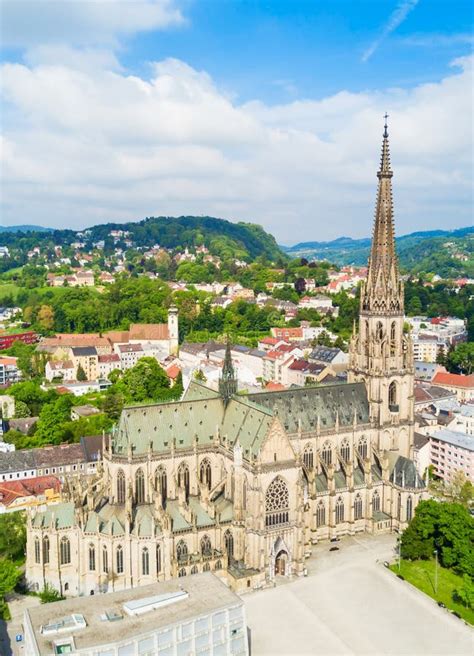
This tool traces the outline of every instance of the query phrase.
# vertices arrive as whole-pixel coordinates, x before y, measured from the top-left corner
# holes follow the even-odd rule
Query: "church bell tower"
[[[366,384],[372,422],[380,429],[380,441],[379,448],[395,450],[405,457],[410,457],[413,443],[414,409],[414,371],[413,350],[410,335],[404,333],[404,292],[399,270],[395,247],[392,190],[391,182],[393,174],[390,165],[387,114],[385,120],[380,168],[378,172],[378,190],[373,235],[367,277],[361,288],[359,322],[359,332],[352,335],[349,351],[349,382],[362,381]]]

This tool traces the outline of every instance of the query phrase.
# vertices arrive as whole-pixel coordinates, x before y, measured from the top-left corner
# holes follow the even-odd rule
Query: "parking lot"
[[[444,656],[473,655],[473,631],[460,620],[437,606],[435,602],[405,582],[398,579],[382,565],[384,560],[392,560],[394,556],[395,536],[387,535],[374,538],[364,534],[359,537],[340,540],[338,551],[330,552],[331,544],[325,543],[313,548],[313,553],[308,562],[308,577],[290,581],[281,579],[274,588],[250,594],[244,598],[251,635],[252,656],[316,654],[322,656],[335,654],[424,656],[440,654]]]

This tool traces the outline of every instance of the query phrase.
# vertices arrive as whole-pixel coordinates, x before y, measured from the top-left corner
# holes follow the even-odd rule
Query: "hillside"
[[[0,226],[0,233],[6,233],[4,232],[12,233],[23,232],[21,233],[30,232],[52,232],[52,229],[46,227],[34,225],[30,225],[24,224],[26,225],[2,226]]]
[[[444,277],[464,275],[474,276],[474,226],[450,231],[439,230],[411,233],[397,238],[396,241],[401,267],[413,273],[424,272],[434,272]],[[351,264],[362,265],[367,262],[371,242],[370,238],[354,239],[343,237],[327,242],[303,242],[290,247],[281,247],[290,257],[301,257],[321,259],[326,259],[339,265]]]
[[[128,233],[126,238],[131,240],[136,247],[148,248],[158,244],[169,249],[192,248],[204,244],[212,254],[224,257],[232,257],[253,259],[259,256],[264,256],[272,261],[284,257],[273,236],[268,233],[259,225],[241,222],[235,223],[222,219],[209,217],[183,216],[178,218],[170,217],[150,217],[138,222],[111,223],[94,226],[83,231],[64,230],[20,232],[3,232],[1,239],[2,245],[23,250],[30,250],[34,246],[49,243],[65,246],[79,240],[85,242],[86,248],[99,241],[104,241],[104,253],[110,252],[114,247],[114,241],[110,235],[112,230],[120,230]]]

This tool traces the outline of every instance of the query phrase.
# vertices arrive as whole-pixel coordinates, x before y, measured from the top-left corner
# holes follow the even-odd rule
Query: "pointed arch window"
[[[210,536],[205,535],[201,540],[200,547],[201,545],[201,553],[204,555],[210,555],[212,551],[211,541],[209,537]]]
[[[407,497],[406,508],[406,518],[407,522],[411,521],[411,520],[413,516],[413,500],[411,495]]]
[[[247,480],[245,477],[243,481],[242,497],[242,501],[243,509],[246,510],[247,508]]]
[[[220,560],[218,560],[217,562],[216,560],[215,569],[217,571],[222,569],[222,564]]]
[[[41,553],[40,545],[40,541],[38,537],[36,537],[35,540],[34,547],[35,559],[35,563],[39,564],[40,562],[40,551]]]
[[[71,556],[70,541],[66,536],[62,536],[60,543],[60,564],[63,565],[70,564],[71,560]]]
[[[321,500],[318,504],[316,514],[316,523],[317,527],[325,526],[326,522],[326,512],[324,502]]]
[[[104,545],[102,549],[102,569],[103,573],[108,574],[109,569],[108,562],[108,554],[107,547]]]
[[[349,443],[347,439],[344,439],[341,444],[340,453],[341,453],[341,457],[345,462],[349,462],[350,460],[350,447]]]
[[[401,520],[402,508],[402,497],[401,493],[398,494],[397,509],[397,516],[398,520]]]
[[[289,493],[288,488],[284,480],[279,476],[272,481],[267,490],[265,499],[266,517],[266,526],[269,527],[277,526],[283,524],[288,523],[289,519]]]
[[[212,476],[211,463],[206,457],[201,463],[200,468],[200,482],[204,485],[210,490],[212,485]]]
[[[234,547],[234,539],[232,534],[230,530],[229,529],[225,532],[224,536],[225,546],[227,554],[228,564],[230,564],[233,559]]]
[[[305,446],[303,454],[303,462],[305,466],[308,470],[312,470],[314,466],[314,455],[312,446],[309,444]]]
[[[126,484],[124,471],[121,469],[119,469],[117,475],[117,503],[124,504],[126,500]]]
[[[123,547],[120,545],[118,545],[116,551],[116,570],[117,574],[122,574],[124,570],[124,566]]]
[[[342,498],[343,497],[339,497],[336,502],[335,507],[335,523],[338,524],[344,522],[344,502]]]
[[[396,352],[396,322],[392,320],[390,331],[390,352],[391,356],[394,356]]]
[[[332,464],[332,450],[331,445],[329,442],[325,442],[322,449],[321,454],[321,458],[324,463],[328,466]]]
[[[144,576],[148,576],[149,574],[149,551],[147,547],[142,548],[142,575]]]
[[[358,452],[360,456],[363,460],[367,459],[368,455],[368,446],[367,439],[364,435],[359,439],[358,446]]]
[[[354,503],[354,519],[357,520],[361,519],[363,515],[363,504],[362,499],[359,493],[358,493],[355,498]]]
[[[96,567],[95,548],[94,544],[90,544],[88,550],[88,557],[89,571],[95,571]]]
[[[186,543],[184,540],[180,540],[177,545],[176,548],[176,553],[178,561],[182,560],[186,560],[188,556],[188,548]]]
[[[178,577],[185,577],[186,575],[186,570],[185,568],[181,568],[178,573]]]
[[[397,383],[394,381],[392,381],[389,386],[388,395],[388,402],[390,411],[397,412],[399,408],[398,403],[398,396]]]
[[[156,573],[159,575],[161,573],[162,567],[162,558],[161,545],[157,543],[156,548]]]
[[[166,471],[163,467],[159,467],[156,471],[155,480],[155,485],[156,489],[160,492],[162,500],[163,507],[165,507],[167,498],[167,476]]]
[[[380,497],[379,493],[376,489],[373,493],[372,500],[372,506],[373,512],[379,512],[380,510]]]
[[[136,473],[135,478],[135,496],[137,504],[143,504],[145,501],[145,481],[144,474],[142,468],[139,468]]]
[[[48,564],[49,562],[50,548],[50,542],[48,536],[44,536],[43,539],[42,543],[43,557],[43,564]]]
[[[193,575],[198,573],[198,569],[196,565],[194,565],[191,569],[190,574]]]
[[[210,571],[210,566],[209,562],[205,562],[207,563],[204,563],[203,568],[203,572],[207,572]]]
[[[378,321],[376,325],[376,336],[379,341],[382,341],[384,336],[384,332],[383,325],[381,321]]]
[[[189,497],[190,485],[189,466],[185,463],[181,463],[178,470],[178,487],[184,487],[185,491],[186,499]]]

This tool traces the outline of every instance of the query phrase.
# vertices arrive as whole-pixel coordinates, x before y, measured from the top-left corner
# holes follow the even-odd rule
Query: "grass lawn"
[[[16,299],[17,296],[21,289],[18,285],[12,282],[0,282],[0,298],[11,295]]]
[[[468,608],[457,602],[453,601],[452,597],[454,590],[460,586],[462,582],[462,577],[458,575],[451,570],[444,568],[438,565],[438,590],[435,594],[435,561],[418,560],[414,561],[402,560],[399,572],[398,563],[391,564],[390,569],[396,574],[401,574],[406,580],[417,588],[437,601],[443,602],[448,608],[457,612],[468,622],[474,625],[474,610]]]

